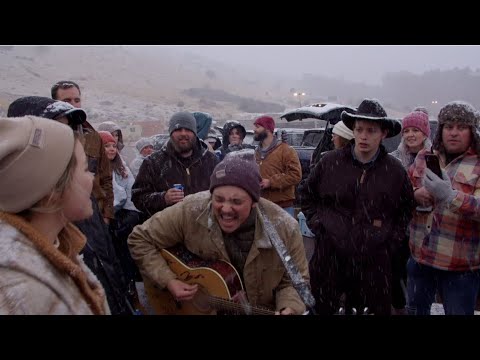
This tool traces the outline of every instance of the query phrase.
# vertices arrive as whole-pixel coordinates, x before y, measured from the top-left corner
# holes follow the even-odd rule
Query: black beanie
[[[259,168],[255,160],[254,151],[253,149],[247,149],[228,153],[223,160],[215,168],[210,178],[210,192],[213,192],[215,187],[228,185],[240,187],[250,194],[254,202],[258,202],[260,197],[261,190],[260,185],[262,179],[260,175]]]

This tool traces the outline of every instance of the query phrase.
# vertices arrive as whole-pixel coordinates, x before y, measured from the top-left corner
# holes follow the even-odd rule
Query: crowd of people
[[[425,108],[416,108],[401,120],[390,118],[378,100],[364,99],[354,113],[343,112],[333,128],[333,150],[318,154],[308,177],[302,183],[302,169],[296,151],[274,133],[275,119],[265,115],[254,120],[254,146],[243,144],[247,131],[238,121],[225,122],[222,141],[211,135],[212,116],[203,112],[176,112],[168,121],[169,140],[156,152],[151,138],[141,138],[136,144],[138,155],[129,165],[122,156],[124,144],[121,126],[110,120],[92,127],[83,108],[81,89],[74,81],[59,81],[51,87],[51,97],[27,96],[11,102],[6,118],[0,118],[0,314],[147,314],[139,300],[136,284],[143,282],[154,314],[174,313],[179,309],[218,314],[228,313],[227,304],[242,314],[267,313],[284,315],[319,314],[426,315],[439,296],[448,315],[473,315],[480,285],[480,164],[479,111],[462,100],[448,103],[438,113],[438,128],[432,143],[429,115]],[[223,277],[225,295],[220,296],[190,271],[180,271],[166,255],[174,248],[181,263],[196,267],[210,267]],[[316,241],[312,256],[308,262],[296,213],[301,210]],[[389,154],[381,142],[400,133],[402,138],[397,150]],[[300,198],[301,209],[293,207]],[[431,163],[438,163],[437,172]]]

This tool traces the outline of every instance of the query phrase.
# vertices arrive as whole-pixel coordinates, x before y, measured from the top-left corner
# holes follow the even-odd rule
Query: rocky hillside
[[[251,112],[259,112],[280,111],[289,105],[288,81],[266,76],[247,69],[237,69],[183,52],[181,48],[157,46],[153,47],[93,46],[17,46],[13,47],[0,47],[0,75],[1,79],[0,98],[0,114],[4,115],[11,101],[21,96],[31,95],[50,96],[49,90],[54,81],[70,79],[78,82],[83,92],[84,107],[93,123],[109,120],[131,123],[142,120],[152,120],[167,121],[172,113],[181,110],[210,112],[217,120],[249,117]],[[222,92],[229,95],[223,98],[208,96],[213,92]],[[205,90],[203,96],[201,89]]]
[[[166,129],[166,123],[173,113],[181,110],[210,112],[220,126],[226,120],[232,119],[248,121],[253,119],[259,114],[269,113],[276,117],[286,109],[298,107],[300,101],[292,96],[292,89],[302,84],[298,79],[271,75],[251,69],[237,67],[203,58],[187,52],[180,46],[0,46],[0,115],[5,115],[9,104],[18,97],[30,95],[50,96],[50,85],[59,80],[75,80],[82,89],[83,105],[92,123],[112,120],[124,125],[129,125],[141,121],[159,121]],[[401,117],[406,114],[387,109],[389,116]],[[320,101],[307,96],[302,104]],[[279,121],[278,127],[289,126]]]

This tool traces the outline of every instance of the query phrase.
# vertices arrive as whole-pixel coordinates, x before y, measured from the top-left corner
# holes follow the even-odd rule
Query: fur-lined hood
[[[113,134],[114,131],[118,131],[118,138],[117,147],[120,152],[123,149],[124,145],[123,138],[123,134],[121,129],[119,125],[111,121],[105,121],[107,122],[103,122],[98,125],[98,131],[107,131],[112,134]]]
[[[77,315],[106,314],[110,313],[103,288],[95,276],[85,264],[78,253],[85,244],[85,237],[73,224],[69,224],[58,236],[59,242],[58,248],[52,244],[21,217],[1,212],[0,217],[0,314],[36,314],[43,315],[54,314]]]
[[[415,158],[414,154],[408,151],[408,150],[404,142],[403,137],[397,149],[389,154],[393,156],[400,160],[404,168],[408,170],[408,167],[414,162]],[[432,148],[432,144],[431,140],[427,137],[424,141],[423,149],[427,149],[428,152]]]

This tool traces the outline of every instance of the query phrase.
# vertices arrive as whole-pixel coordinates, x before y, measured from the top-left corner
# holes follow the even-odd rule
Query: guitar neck
[[[274,315],[275,313],[274,311],[267,309],[253,306],[249,304],[243,304],[235,302],[230,299],[225,299],[218,297],[213,296],[209,296],[208,303],[216,309],[236,313],[248,315]]]

